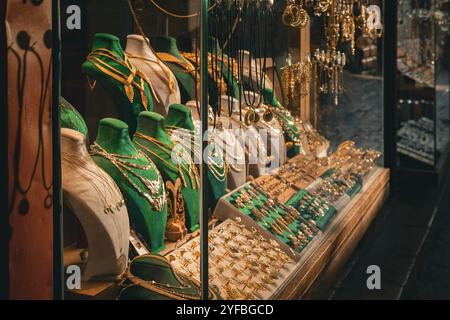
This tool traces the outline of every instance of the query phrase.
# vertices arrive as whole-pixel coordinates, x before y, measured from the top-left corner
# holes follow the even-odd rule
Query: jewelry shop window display
[[[88,22],[84,36],[75,36],[62,28],[62,95],[60,104],[64,203],[64,265],[81,265],[83,272],[82,289],[66,291],[66,298],[155,299],[295,299],[308,296],[308,292],[325,273],[324,266],[334,261],[317,259],[347,253],[334,248],[354,246],[347,241],[358,241],[367,226],[360,225],[363,217],[369,222],[388,193],[388,171],[379,167],[382,148],[368,142],[370,138],[352,124],[350,109],[364,104],[364,96],[348,96],[344,80],[350,77],[361,80],[362,68],[371,81],[380,81],[377,67],[356,67],[367,45],[377,47],[382,36],[381,3],[375,0],[279,1],[208,1],[206,30],[201,31],[200,1],[121,0],[109,5],[110,17],[99,14],[104,0],[95,0],[81,6]],[[201,254],[208,255],[208,295],[202,297]],[[207,213],[207,253],[201,242],[200,219]],[[333,135],[327,122],[338,117],[345,124],[341,133]],[[202,150],[202,116],[208,114],[206,149]],[[202,194],[202,160],[205,164],[206,194]],[[366,92],[364,79],[351,87]],[[375,124],[366,131],[382,136]],[[207,101],[201,101],[201,86],[206,88]],[[333,112],[325,116],[327,102],[332,104]],[[65,37],[83,39],[75,43],[65,41]],[[207,40],[208,47],[200,48],[201,37]],[[201,213],[201,196],[207,200]]]

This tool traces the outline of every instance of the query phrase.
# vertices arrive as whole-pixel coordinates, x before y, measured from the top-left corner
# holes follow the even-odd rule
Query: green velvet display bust
[[[128,124],[130,133],[135,133],[137,116],[140,112],[146,110],[153,111],[152,88],[150,83],[147,79],[128,59],[120,44],[119,38],[113,35],[102,33],[96,33],[93,39],[92,51],[88,56],[82,67],[83,72],[87,75],[91,87],[98,83],[110,94],[118,109],[121,119]]]
[[[181,192],[183,197],[186,209],[186,226],[190,232],[196,231],[199,227],[200,201],[200,190],[198,173],[189,154],[185,153],[187,157],[179,158],[178,147],[174,153],[175,146],[165,129],[165,120],[163,116],[153,112],[143,112],[139,115],[138,122],[138,128],[133,140],[136,146],[149,156],[154,162],[161,173],[165,181],[169,180],[175,184],[178,178],[182,180]]]
[[[201,300],[201,289],[198,281],[176,272],[166,258],[156,255],[150,254],[135,258],[131,263],[125,277],[126,280],[124,288],[120,293],[119,300]],[[217,288],[209,288],[209,300],[215,300],[220,299]]]
[[[295,119],[287,109],[283,107],[276,97],[273,89],[268,88],[264,88],[262,92],[263,97],[266,104],[270,106],[275,116],[283,128],[285,138],[287,144],[292,144],[291,148],[287,148],[287,157],[293,157],[301,153],[301,136],[300,132],[295,123]]]
[[[186,64],[186,61],[179,51],[177,46],[176,39],[168,36],[158,36],[151,38],[151,42],[160,59],[169,67],[175,76],[179,85],[180,89],[181,98],[181,102],[184,103],[188,101],[196,99],[196,85],[194,77],[192,75],[193,69],[190,73],[186,70],[185,66],[179,64]],[[165,57],[160,55],[160,53],[165,53],[170,55],[178,59],[178,62],[169,60]]]
[[[84,119],[81,115],[76,109],[75,107],[62,97],[61,96],[59,104],[60,108],[60,113],[61,127],[75,130],[83,134],[88,141],[88,129]]]
[[[199,74],[195,75],[197,70],[199,70],[199,66],[195,65],[196,63],[195,59],[188,60],[178,50],[176,41],[174,38],[167,36],[157,36],[157,37],[150,38],[154,48],[157,52],[159,58],[167,64],[172,71],[176,78],[180,88],[181,98],[181,103],[185,104],[189,101],[195,100],[199,100],[199,92],[195,93],[200,90],[198,83],[196,85],[196,77],[199,77]],[[215,109],[217,109],[219,92],[219,89],[210,74],[208,84],[209,104]]]
[[[213,190],[208,195],[208,199],[209,207],[212,211],[221,197],[226,194],[227,181],[222,151],[211,141],[208,147],[211,151],[209,154],[210,157],[208,167],[208,172],[209,190]],[[200,157],[202,152],[201,147],[201,142],[199,133],[195,134],[195,126],[193,122],[191,110],[186,106],[179,104],[174,104],[169,107],[169,109],[165,125],[172,129],[176,132],[177,128],[184,129],[191,133],[192,138],[196,140],[197,148],[194,153],[195,158],[197,164],[201,163]],[[181,131],[181,135],[180,138],[184,140],[183,134]]]
[[[164,248],[164,239],[167,216],[167,206],[165,202],[165,190],[163,181],[158,171],[150,159],[136,149],[135,145],[131,142],[127,124],[119,120],[107,118],[101,120],[99,124],[97,139],[91,147],[91,153],[94,160],[98,165],[110,175],[119,187],[124,197],[129,215],[130,222],[136,231],[140,233],[153,252],[158,252]],[[114,156],[118,159],[121,159],[134,174],[125,169],[121,165],[121,170],[108,158],[102,155],[102,151]],[[157,204],[152,203],[147,199],[149,195],[158,200]],[[149,184],[153,184],[154,192],[150,192]],[[147,168],[141,169],[142,165]]]

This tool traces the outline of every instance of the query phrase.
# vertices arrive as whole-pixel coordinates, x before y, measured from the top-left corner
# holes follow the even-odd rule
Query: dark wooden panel
[[[51,299],[53,295],[53,224],[52,119],[51,115],[52,95],[52,52],[51,48],[52,34],[52,1],[16,1],[7,1],[6,19],[9,29],[7,58],[8,62],[8,86],[7,90],[8,100],[8,188],[11,235],[9,243],[9,269],[10,299]]]

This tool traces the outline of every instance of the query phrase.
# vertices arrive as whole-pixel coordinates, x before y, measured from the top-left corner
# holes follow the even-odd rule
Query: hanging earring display
[[[356,47],[361,49],[366,47],[383,34],[383,26],[381,22],[381,10],[379,6],[370,4],[371,0],[312,0],[305,2],[305,6],[313,9],[315,15],[324,17],[324,33],[326,41],[326,48],[323,50],[317,49],[313,58],[314,80],[315,84],[314,86],[315,94],[332,94],[335,106],[339,105],[339,97],[343,91],[343,70],[347,61],[345,53],[338,51],[338,46],[342,45],[349,44],[351,49],[351,54],[355,55]],[[359,32],[358,38],[356,38],[357,32]]]
[[[313,58],[314,69],[317,70],[318,81],[317,88],[320,93],[325,94],[333,94],[334,98],[334,102],[337,107],[339,104],[339,97],[343,91],[343,70],[346,64],[346,57],[343,52],[335,51],[326,51],[317,49]]]
[[[308,55],[303,61],[293,64],[292,65],[291,57],[289,53],[287,61],[287,65],[285,67],[281,68],[282,72],[282,82],[286,95],[287,102],[289,105],[291,104],[300,97],[304,97],[309,94],[309,90],[311,79],[312,67],[312,63],[310,58]]]

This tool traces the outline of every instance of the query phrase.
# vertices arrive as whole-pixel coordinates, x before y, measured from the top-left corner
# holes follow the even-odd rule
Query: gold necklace
[[[62,155],[62,164],[66,165],[86,179],[102,200],[103,204],[103,212],[106,214],[112,213],[113,214],[121,210],[126,205],[121,192],[114,181],[100,168],[96,171],[89,169],[92,164],[87,161],[80,159],[76,160],[73,156],[63,152]],[[120,198],[115,204],[111,204],[111,201],[115,198]],[[102,184],[104,188],[100,188],[98,184]],[[109,189],[110,186],[114,189]]]
[[[134,59],[138,59],[144,61],[159,79],[165,83],[168,87],[171,95],[176,95],[175,81],[176,81],[173,77],[169,68],[162,63],[159,59],[153,60],[149,58],[137,55],[131,54],[133,53],[126,52],[129,58]],[[157,64],[162,70],[166,77],[163,77],[161,73],[152,66],[152,64]]]
[[[124,157],[129,158],[129,156],[125,156],[109,153],[96,142],[90,147],[90,154],[102,157],[109,161],[133,187],[141,196],[145,198],[153,209],[158,212],[163,211],[166,201],[166,195],[163,181],[159,172],[149,157],[138,149],[138,153],[148,162],[148,165],[139,165],[120,159]],[[151,180],[146,178],[132,170],[134,169],[147,171],[152,169],[157,176],[156,180]],[[140,181],[144,185],[145,190],[131,179],[130,174]]]
[[[134,91],[133,87],[137,88],[140,92],[142,104],[145,110],[148,110],[148,99],[145,90],[145,84],[146,82],[153,96],[157,96],[156,95],[150,80],[130,62],[126,53],[124,53],[123,59],[113,52],[107,49],[101,48],[92,51],[87,57],[87,61],[91,62],[95,67],[107,75],[118,81],[124,85],[125,93],[131,104],[134,100]],[[111,60],[126,68],[131,73],[126,74],[108,64],[99,58],[106,58]],[[139,82],[135,82],[135,77],[139,77]]]
[[[187,186],[184,176],[183,170],[187,173],[190,179],[192,189],[199,189],[200,187],[199,175],[195,166],[192,162],[192,158],[187,165],[182,162],[181,159],[185,161],[188,160],[179,153],[176,149],[154,138],[138,132],[133,136],[147,141],[151,143],[170,157],[172,157],[173,151],[177,157],[177,166],[164,159],[159,155],[155,152],[139,143],[135,141],[138,146],[151,154],[155,156],[168,166],[178,172],[182,179],[184,187],[188,187]]]
[[[195,130],[190,130],[175,126],[168,126],[167,130],[173,140],[174,140],[189,154],[194,154],[195,157],[200,160],[202,158],[198,151],[202,147],[196,142],[195,135]],[[216,161],[213,157],[214,152],[218,152],[220,157],[223,161],[223,156],[220,149],[216,149],[214,144],[214,151],[209,148],[208,158],[208,162],[207,164],[210,171],[214,178],[220,182],[224,182],[226,178],[226,170],[225,166],[223,162]],[[179,131],[182,133],[182,137],[176,136],[175,132]],[[184,137],[188,140],[190,141],[185,141]],[[194,150],[192,150],[192,146],[194,146]]]

